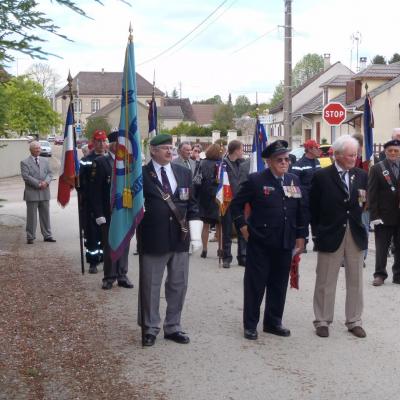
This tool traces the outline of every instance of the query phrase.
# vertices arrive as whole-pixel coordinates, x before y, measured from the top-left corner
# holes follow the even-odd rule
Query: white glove
[[[370,225],[371,227],[375,227],[377,225],[384,224],[382,220],[381,219],[377,219],[372,221],[371,220]]]
[[[102,216],[102,217],[95,218],[97,219],[95,220],[97,225],[101,226],[101,225],[106,223],[106,221],[105,217]]]
[[[189,226],[191,242],[191,246],[192,252],[196,252],[198,250],[202,247],[201,236],[202,229],[203,227],[203,222],[199,220],[193,220],[189,221]]]

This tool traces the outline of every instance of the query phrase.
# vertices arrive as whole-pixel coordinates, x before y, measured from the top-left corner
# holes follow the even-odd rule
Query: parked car
[[[52,155],[52,151],[51,146],[49,142],[44,140],[40,140],[39,142],[41,149],[40,156],[49,157],[53,156]]]
[[[55,140],[55,135],[48,135],[47,137],[47,141],[50,142],[54,142]]]
[[[320,162],[321,167],[326,167],[332,164],[331,160],[329,156],[328,152],[331,147],[331,144],[321,144],[320,147],[321,154],[319,158],[318,158]],[[304,147],[301,146],[292,150],[291,150],[290,154],[294,155],[296,157],[296,161],[300,159],[304,154]]]
[[[62,136],[57,136],[59,137],[55,137],[54,144],[57,145],[63,145],[64,141],[64,137]]]

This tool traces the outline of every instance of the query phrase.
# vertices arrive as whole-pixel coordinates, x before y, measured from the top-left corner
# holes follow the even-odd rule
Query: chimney
[[[323,55],[324,67],[324,71],[328,69],[331,65],[330,60],[330,53],[326,53]]]
[[[367,57],[360,57],[359,62],[359,67],[360,71],[366,68],[367,61]]]

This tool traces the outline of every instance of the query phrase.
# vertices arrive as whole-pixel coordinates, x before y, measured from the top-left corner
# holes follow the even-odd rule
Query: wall
[[[30,153],[28,145],[29,143],[28,139],[0,139],[0,178],[11,177],[11,176],[20,175],[20,161],[28,157]]]

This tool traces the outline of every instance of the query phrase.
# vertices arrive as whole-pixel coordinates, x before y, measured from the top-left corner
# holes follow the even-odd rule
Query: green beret
[[[152,138],[150,141],[150,145],[156,146],[164,144],[172,144],[172,141],[173,139],[171,135],[164,133],[160,133]]]

